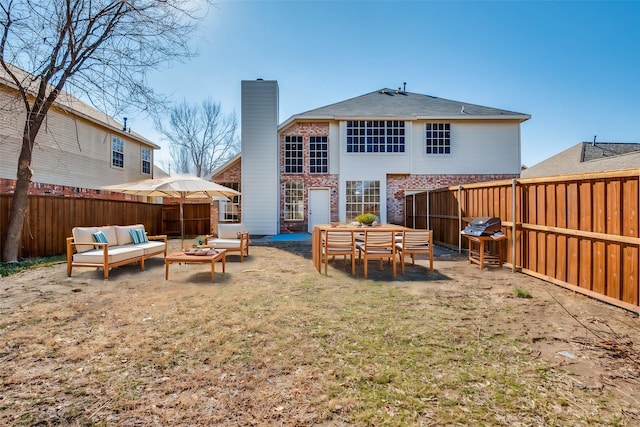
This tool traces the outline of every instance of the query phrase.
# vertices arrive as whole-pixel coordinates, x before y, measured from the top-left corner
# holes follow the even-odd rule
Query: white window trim
[[[112,138],[111,143],[110,160],[110,164],[112,168],[120,169],[124,169],[125,165],[125,148],[124,139],[120,137],[113,135]],[[114,153],[118,153],[122,155],[122,166],[114,164]],[[122,145],[122,151],[116,151],[114,146],[116,142],[120,142]]]

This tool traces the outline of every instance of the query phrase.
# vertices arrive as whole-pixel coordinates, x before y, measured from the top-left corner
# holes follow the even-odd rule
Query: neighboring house
[[[521,178],[528,178],[595,172],[600,172],[627,169],[635,169],[640,168],[640,143],[594,142],[581,142],[539,163],[521,171]]]
[[[518,177],[520,173],[520,124],[529,119],[530,115],[398,90],[384,89],[295,115],[278,125],[278,83],[266,80],[242,81],[242,159],[240,167],[242,194],[242,221],[252,234],[277,234],[282,232],[311,231],[313,225],[335,221],[352,221],[359,213],[374,212],[381,222],[404,223],[404,196],[410,193],[466,183]],[[222,183],[224,170],[214,172],[213,181]]]
[[[94,194],[101,186],[145,179],[154,177],[154,151],[160,147],[113,119],[66,93],[62,92],[49,111],[37,137],[32,157],[33,184],[30,193],[66,194],[70,192],[78,194]],[[15,87],[8,79],[4,71],[0,71],[0,193],[12,192],[15,182],[18,158],[21,147],[25,113]]]

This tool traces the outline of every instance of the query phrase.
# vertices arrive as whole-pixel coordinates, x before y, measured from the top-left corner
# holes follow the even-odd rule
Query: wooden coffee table
[[[224,273],[226,269],[226,249],[217,249],[215,254],[209,255],[190,255],[183,252],[178,252],[170,254],[165,257],[165,280],[168,280],[169,270],[169,265],[174,262],[183,263],[211,263],[211,281],[214,282],[215,270],[215,265],[217,261],[222,261],[222,272]]]

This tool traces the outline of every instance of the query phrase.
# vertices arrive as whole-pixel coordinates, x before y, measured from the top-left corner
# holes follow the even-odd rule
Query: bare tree
[[[200,105],[184,102],[170,109],[169,122],[169,128],[164,128],[161,121],[156,121],[156,127],[168,140],[170,144],[170,150],[173,170],[184,173],[192,173],[200,177],[208,176],[217,168],[239,151],[239,141],[236,135],[237,123],[235,115],[223,116],[220,104],[207,99]]]
[[[198,24],[198,4],[208,5],[208,0],[0,0],[0,66],[18,92],[18,103],[26,114],[17,169],[17,179],[2,258],[9,263],[17,261],[20,236],[26,215],[28,190],[32,177],[31,164],[33,148],[40,128],[49,110],[63,90],[90,101],[95,107],[109,113],[115,111],[151,111],[160,99],[146,83],[147,72],[171,61],[193,56],[187,42]]]

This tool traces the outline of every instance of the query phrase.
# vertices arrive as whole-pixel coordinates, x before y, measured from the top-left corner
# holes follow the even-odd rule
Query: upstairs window
[[[328,144],[326,136],[311,136],[309,142],[309,172],[312,174],[324,174],[328,173]]]
[[[112,167],[123,168],[124,166],[124,142],[120,137],[112,136]]]
[[[451,154],[450,128],[450,123],[426,123],[426,154]]]
[[[405,122],[396,120],[372,120],[368,121],[347,121],[347,152],[359,153],[399,153],[405,151]]]
[[[294,174],[303,173],[303,136],[285,136],[284,156],[285,170],[284,172]]]
[[[142,174],[152,175],[151,174],[151,149],[143,147],[142,146],[141,153],[141,170]]]

